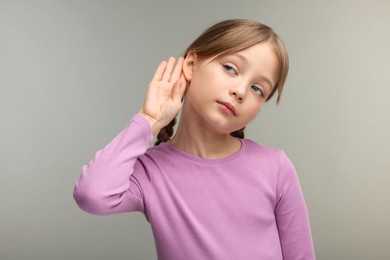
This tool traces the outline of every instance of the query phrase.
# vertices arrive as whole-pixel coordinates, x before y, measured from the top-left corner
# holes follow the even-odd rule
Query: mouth
[[[231,104],[227,102],[219,101],[216,102],[223,106],[229,111],[230,111],[232,115],[237,116],[236,110],[234,106]]]

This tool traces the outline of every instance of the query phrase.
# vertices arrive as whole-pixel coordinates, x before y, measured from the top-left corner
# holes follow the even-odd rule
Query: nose
[[[239,102],[243,102],[246,96],[247,92],[247,87],[243,84],[241,85],[236,85],[231,87],[230,91],[230,95],[234,96]]]

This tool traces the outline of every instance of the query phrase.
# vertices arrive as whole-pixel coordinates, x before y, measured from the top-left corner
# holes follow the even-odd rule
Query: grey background
[[[276,106],[273,99],[247,131],[249,137],[264,144],[285,149],[297,168],[309,209],[317,257],[321,260],[333,259],[390,259],[390,188],[389,132],[390,92],[389,79],[390,57],[390,1],[200,1],[51,1],[1,1],[0,7],[0,259],[155,259],[154,243],[149,226],[142,214],[136,213],[99,217],[87,214],[78,209],[72,198],[73,186],[83,165],[121,130],[141,106],[147,85],[158,63],[170,56],[178,56],[196,36],[211,24],[226,18],[246,18],[258,20],[273,27],[285,41],[291,57],[291,68],[281,106]]]

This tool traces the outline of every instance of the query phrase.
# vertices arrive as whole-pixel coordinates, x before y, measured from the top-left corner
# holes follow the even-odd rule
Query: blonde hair
[[[229,19],[218,23],[208,28],[197,38],[189,46],[184,53],[185,58],[189,52],[194,52],[199,59],[216,58],[236,53],[255,45],[263,42],[267,42],[271,44],[279,61],[279,75],[275,86],[268,97],[266,101],[270,100],[274,96],[275,92],[278,92],[276,103],[279,105],[284,85],[288,74],[289,64],[288,54],[285,46],[283,42],[277,34],[268,26],[252,20],[242,19]],[[175,119],[165,127],[160,130],[155,145],[169,140],[173,134],[173,129],[176,119]],[[231,135],[240,138],[244,138],[244,128],[231,133]]]

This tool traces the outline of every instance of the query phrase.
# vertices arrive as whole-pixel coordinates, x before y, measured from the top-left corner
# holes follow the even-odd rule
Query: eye
[[[223,65],[224,68],[226,72],[230,73],[228,74],[236,75],[237,73],[236,71],[232,66],[228,65]]]
[[[264,96],[264,94],[263,90],[259,87],[255,85],[252,85],[251,88],[254,92],[260,96]]]

